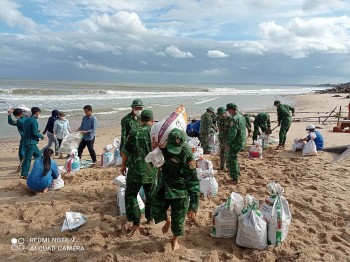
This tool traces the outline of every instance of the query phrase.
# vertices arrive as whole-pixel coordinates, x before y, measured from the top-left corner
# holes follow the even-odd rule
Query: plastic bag
[[[210,153],[211,154],[217,154],[219,151],[219,147],[217,138],[218,136],[217,131],[216,133],[214,129],[211,129],[209,135],[209,139],[208,150]]]
[[[122,175],[117,176],[113,181],[113,184],[117,185],[121,187],[124,187],[125,189],[126,185],[126,176]]]
[[[308,141],[305,146],[302,153],[302,156],[316,156],[317,154],[317,148],[315,143],[312,139]]]
[[[162,148],[165,148],[167,143],[167,139],[170,132],[175,128],[182,130],[186,133],[187,121],[187,115],[185,109],[186,108],[182,105],[175,110],[171,115],[154,124],[151,129],[151,140],[154,147],[158,146]]]
[[[65,169],[67,174],[72,174],[80,170],[81,164],[80,160],[78,156],[78,153],[76,149],[74,149],[73,151],[72,149],[70,156],[67,160],[65,165]]]
[[[302,151],[305,146],[305,143],[302,141],[300,141],[300,138],[296,138],[295,137],[294,142],[292,146],[292,150],[296,152],[297,151]]]
[[[213,222],[212,229],[210,235],[213,237],[232,237],[236,236],[237,232],[238,224],[238,217],[244,205],[244,201],[242,197],[238,194],[233,191],[230,196],[225,203],[216,208],[213,213]]]
[[[238,228],[236,240],[236,243],[238,246],[250,248],[263,249],[267,247],[267,224],[260,210],[259,211],[258,201],[250,195],[246,195],[246,204],[238,218]]]
[[[288,229],[291,222],[291,213],[289,207],[288,202],[284,196],[282,195],[284,191],[282,187],[278,184],[274,182],[270,182],[267,186],[271,192],[271,196],[264,201],[266,202],[262,205],[261,210],[267,223],[268,232],[267,237],[269,245],[277,245],[286,239],[288,233]]]
[[[126,210],[125,197],[125,193],[126,189],[123,187],[119,187],[117,193],[117,201],[119,209],[120,215],[126,215]],[[142,214],[143,213],[145,212],[145,205],[142,199],[141,198],[140,194],[138,193],[137,197],[138,205]]]
[[[101,167],[108,167],[115,164],[114,157],[114,153],[110,152],[106,152],[101,155]]]
[[[64,230],[74,231],[78,230],[81,226],[85,224],[87,220],[86,216],[80,213],[74,212],[66,212],[66,216],[61,229],[61,232],[66,231]]]
[[[61,174],[59,174],[58,178],[53,180],[52,184],[51,185],[49,188],[50,192],[51,191],[57,190],[63,187],[64,185],[64,181],[61,176]]]
[[[187,142],[192,151],[192,152],[194,156],[195,160],[197,160],[203,157],[204,150],[203,149],[200,145],[200,142],[198,138],[196,137],[193,138],[189,137]]]
[[[62,143],[60,147],[60,153],[69,154],[70,154],[73,149],[77,149],[78,148],[82,138],[82,136],[81,132],[74,132],[67,134],[63,139]]]
[[[200,193],[202,193],[203,194],[205,198],[212,196],[216,196],[218,193],[219,186],[217,181],[215,177],[205,177],[200,180]]]
[[[160,148],[158,147],[157,147],[145,157],[145,162],[148,163],[152,162],[152,163],[155,167],[159,167],[163,165],[164,163],[164,156]]]
[[[120,141],[117,137],[115,138],[114,139],[113,146],[115,147],[114,156],[114,164],[117,166],[121,166],[122,164],[122,158],[120,154]]]
[[[261,145],[259,141],[254,141],[254,145],[250,147],[249,152],[249,156],[252,157],[258,157],[262,158],[262,152],[263,150]]]

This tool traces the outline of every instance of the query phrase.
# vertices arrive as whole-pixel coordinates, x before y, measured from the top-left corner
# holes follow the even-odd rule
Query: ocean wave
[[[201,100],[197,102],[195,102],[196,106],[197,104],[201,104],[216,100],[220,98],[221,97],[218,97],[209,99],[203,100]]]

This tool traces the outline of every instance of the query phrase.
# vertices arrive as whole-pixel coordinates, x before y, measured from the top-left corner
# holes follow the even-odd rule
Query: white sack
[[[114,153],[110,152],[106,152],[101,155],[101,167],[107,167],[111,166],[115,164],[114,155]]]
[[[62,226],[61,231],[62,232],[66,230],[72,231],[76,231],[79,228],[86,223],[87,219],[86,216],[80,213],[76,212],[66,212],[66,216]]]
[[[313,156],[317,155],[317,148],[315,143],[312,139],[308,141],[305,146],[302,153],[302,156]]]
[[[157,147],[145,157],[145,162],[148,163],[152,162],[153,165],[158,168],[164,164],[164,157],[162,152],[160,148],[158,147]]]
[[[49,189],[50,191],[57,190],[63,187],[64,185],[64,181],[61,176],[60,173],[58,177],[58,178],[53,180],[53,181]]]
[[[250,195],[246,195],[246,206],[242,211],[238,218],[238,228],[236,240],[236,245],[243,247],[259,249],[264,249],[268,246],[267,243],[267,224],[262,214],[259,209],[258,201]]]
[[[212,196],[216,196],[218,194],[218,190],[219,186],[217,181],[215,177],[205,177],[200,180],[200,193],[202,193],[203,194],[205,198]]]
[[[294,142],[292,145],[292,150],[296,152],[297,151],[302,151],[305,146],[305,143],[302,141],[300,141],[300,138],[296,138],[295,137]]]
[[[79,130],[79,132],[73,132],[66,135],[63,139],[62,143],[60,147],[60,153],[69,154],[71,153],[71,151],[78,148],[82,138],[82,135]]]
[[[125,195],[125,190],[127,190],[123,187],[119,187],[117,193],[117,201],[120,213],[120,215],[126,215]],[[145,211],[145,205],[139,193],[138,192],[137,199],[138,203],[141,213],[144,213]]]
[[[271,196],[264,201],[266,202],[262,205],[261,210],[267,223],[268,231],[268,245],[278,245],[286,239],[288,232],[289,226],[291,222],[291,213],[289,207],[288,202],[284,196],[282,195],[284,191],[282,187],[278,184],[274,182],[270,182],[267,186],[271,192]]]
[[[66,161],[65,165],[65,169],[67,174],[72,174],[80,170],[81,166],[81,163],[79,157],[78,158],[78,153],[76,149],[74,149],[73,151],[72,149],[70,156]]]
[[[117,176],[113,181],[113,184],[117,185],[121,187],[124,187],[125,189],[126,185],[126,176],[122,175]]]

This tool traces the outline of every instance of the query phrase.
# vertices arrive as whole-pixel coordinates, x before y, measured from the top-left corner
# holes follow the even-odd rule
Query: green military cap
[[[176,155],[180,153],[182,148],[186,141],[186,137],[185,133],[182,130],[175,128],[169,133],[167,145],[167,150],[171,153]]]
[[[274,102],[274,106],[277,105],[281,104],[282,103],[278,100],[275,100]]]
[[[233,110],[237,110],[238,107],[236,107],[238,106],[233,103],[228,103],[226,106],[226,110],[233,109]]]
[[[209,107],[205,109],[209,111],[210,111],[214,113],[215,113],[215,111],[213,107]]]
[[[217,114],[219,115],[220,114],[224,114],[226,111],[227,110],[223,107],[219,107],[217,110]]]
[[[136,99],[132,102],[131,107],[144,107],[143,101],[140,99]]]
[[[149,121],[153,120],[153,112],[150,110],[143,110],[141,113],[141,121]]]

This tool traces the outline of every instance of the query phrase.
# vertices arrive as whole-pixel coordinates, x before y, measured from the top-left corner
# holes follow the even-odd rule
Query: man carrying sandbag
[[[227,113],[225,108],[220,106],[217,110],[218,121],[219,137],[219,142],[220,162],[220,169],[224,171],[226,164],[226,154],[225,152],[227,144],[228,138],[228,133],[230,126],[230,118]]]
[[[205,113],[201,116],[200,131],[200,139],[201,145],[204,151],[204,154],[208,154],[209,152],[209,138],[210,130],[211,128],[215,130],[216,131],[217,129],[214,123],[215,119],[215,113],[213,108],[212,107],[208,107],[210,108],[207,108]]]
[[[241,150],[245,148],[246,138],[246,122],[242,114],[239,113],[236,105],[232,103],[226,104],[226,109],[231,116],[230,129],[229,129],[227,145],[228,154],[227,163],[229,168],[229,172],[230,176],[235,184],[237,183],[239,178],[240,172],[240,167],[238,161],[238,155]]]
[[[37,107],[33,107],[31,110],[32,114],[29,118],[26,119],[24,123],[23,138],[23,142],[25,146],[25,153],[24,160],[22,166],[21,178],[26,179],[28,175],[31,163],[31,161],[32,157],[37,158],[41,157],[42,153],[41,152],[38,148],[37,146],[39,139],[43,140],[44,136],[38,132],[38,123],[37,119],[41,113],[41,109]]]
[[[246,128],[248,132],[248,136],[250,137],[252,133],[252,127],[250,117],[252,116],[249,114],[243,114],[243,116],[246,122]]]
[[[145,158],[152,150],[150,134],[151,128],[153,124],[153,112],[150,110],[144,110],[141,114],[141,126],[131,131],[126,141],[122,150],[123,154],[123,158],[121,172],[124,176],[126,173],[126,163],[128,160],[129,166],[126,181],[126,190],[125,195],[126,213],[128,220],[133,222],[131,229],[133,232],[139,229],[140,227],[141,212],[138,203],[137,197],[141,187],[143,186],[146,197],[145,208],[145,216],[149,225],[152,221],[151,210],[152,196],[154,192],[158,169],[151,163],[146,163]]]
[[[140,115],[144,106],[143,101],[140,99],[135,99],[132,103],[131,105],[132,111],[122,118],[121,123],[121,139],[120,148],[122,149],[126,141],[128,136],[133,129],[139,127],[140,125]]]
[[[262,132],[264,132],[268,131],[269,134],[271,130],[270,117],[268,113],[261,112],[256,115],[254,121],[253,141],[253,145],[255,140],[256,142],[258,138],[258,134],[259,136],[260,134],[259,128]]]
[[[296,115],[295,114],[295,110],[294,107],[285,104],[281,104],[281,102],[277,100],[273,102],[275,107],[276,105],[277,110],[278,120],[278,126],[280,126],[279,137],[279,144],[276,149],[276,150],[280,149],[284,149],[285,144],[286,140],[287,134],[291,125],[292,120],[291,118],[290,111],[292,112],[292,116]]]
[[[186,142],[186,134],[181,130],[174,128],[169,134],[166,148],[162,149],[165,161],[158,177],[157,188],[156,192],[153,198],[152,207],[152,214],[156,223],[167,221],[162,229],[164,234],[168,232],[170,225],[173,236],[171,243],[173,252],[181,247],[178,241],[178,237],[184,235],[184,223],[187,212],[187,218],[194,219],[198,209],[200,188],[196,172],[196,163],[192,152]],[[167,211],[170,206],[171,210],[171,221],[167,214]]]

